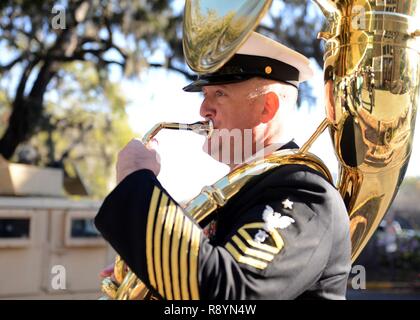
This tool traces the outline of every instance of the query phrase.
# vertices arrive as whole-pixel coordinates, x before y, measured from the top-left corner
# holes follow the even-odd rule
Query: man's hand
[[[160,157],[158,153],[155,149],[155,147],[157,144],[156,140],[152,140],[146,147],[139,139],[133,139],[119,152],[118,157],[116,169],[117,169],[117,185],[126,177],[132,173],[139,170],[145,169],[149,169],[157,176],[160,171]]]
[[[109,265],[102,270],[99,275],[102,278],[113,277],[114,271],[114,263],[113,263]]]

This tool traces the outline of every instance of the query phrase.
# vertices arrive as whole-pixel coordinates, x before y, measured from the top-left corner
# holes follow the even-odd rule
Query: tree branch
[[[112,64],[116,64],[122,67],[123,68],[125,67],[125,63],[117,61],[104,59],[101,59],[101,61],[108,65]]]
[[[33,61],[29,61],[25,69],[22,74],[21,78],[17,87],[15,97],[15,101],[21,101],[24,97],[24,93],[26,86],[27,81],[29,77],[29,76],[33,69],[40,60],[38,59],[34,59]]]
[[[94,127],[94,125],[93,124],[89,124],[87,128],[83,129],[81,128],[79,137],[73,141],[70,145],[62,154],[59,161],[57,162],[61,163],[68,157],[70,153],[78,144],[82,143],[87,133],[91,131]],[[78,126],[81,127],[81,124]]]
[[[150,67],[159,68],[166,68],[170,70],[178,72],[185,76],[188,80],[192,80],[191,81],[196,80],[196,75],[190,74],[190,73],[186,71],[176,67],[171,64],[169,65],[154,63],[149,64]]]
[[[27,53],[24,53],[19,56],[5,65],[0,65],[0,72],[3,72],[9,70],[16,64],[19,62],[23,61],[23,60],[27,55]]]

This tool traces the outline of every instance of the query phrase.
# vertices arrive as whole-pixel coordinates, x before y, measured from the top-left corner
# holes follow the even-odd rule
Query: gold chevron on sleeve
[[[269,252],[273,254],[276,254],[281,250],[277,248],[266,244],[259,243],[253,240],[249,233],[244,230],[245,229],[240,229],[238,232],[245,240],[249,246],[255,247],[255,248],[263,250]]]
[[[161,296],[165,297],[163,282],[161,255],[162,244],[161,241],[162,231],[164,224],[169,201],[168,196],[164,193],[162,193],[160,204],[157,209],[158,213],[156,219],[155,227],[153,232],[154,236],[154,262],[156,275],[157,285],[157,289]]]
[[[246,255],[258,258],[269,262],[273,260],[274,256],[273,254],[267,253],[263,251],[254,249],[249,247],[244,243],[242,241],[236,234],[232,239],[232,240],[242,252]]]
[[[241,255],[231,243],[227,243],[225,247],[227,250],[233,257],[238,263],[241,263],[249,265],[258,269],[264,269],[267,267],[267,263],[247,256]]]
[[[255,248],[267,251],[273,254],[278,254],[284,246],[284,242],[281,236],[277,230],[274,230],[269,233],[273,240],[275,244],[275,246],[270,245],[256,242],[249,234],[248,230],[257,229],[264,229],[264,223],[251,223],[245,225],[239,229],[238,233],[244,238],[249,245]]]
[[[258,222],[243,225],[225,246],[228,251],[234,258],[237,262],[249,265],[258,269],[265,269],[274,258],[276,254],[280,252],[284,246],[283,240],[277,229],[268,233],[272,241],[269,243],[260,243],[254,240],[249,232],[252,231],[264,230],[264,223]]]
[[[275,231],[270,232],[270,234],[273,238],[277,248],[279,249],[279,252],[284,246],[284,242],[281,236],[277,230],[273,230]]]
[[[149,281],[152,286],[156,289],[156,279],[154,270],[153,247],[153,235],[154,223],[159,197],[161,193],[159,188],[155,187],[153,191],[150,203],[147,222],[146,237],[146,252],[147,266]]]
[[[163,276],[165,291],[165,298],[169,300],[173,300],[172,289],[172,283],[170,273],[170,263],[169,265],[170,257],[170,243],[175,215],[176,210],[177,206],[173,201],[169,200],[165,222],[163,237],[162,254],[162,262]]]

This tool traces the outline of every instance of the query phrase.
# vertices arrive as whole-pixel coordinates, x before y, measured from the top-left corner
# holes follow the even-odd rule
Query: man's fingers
[[[147,148],[150,149],[157,150],[159,146],[158,141],[156,139],[152,139],[147,145]]]
[[[108,277],[112,275],[114,271],[114,264],[110,264],[110,265],[106,267],[106,268],[101,271],[100,276],[103,278]]]

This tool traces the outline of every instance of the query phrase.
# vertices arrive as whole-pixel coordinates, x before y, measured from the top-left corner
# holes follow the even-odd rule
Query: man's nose
[[[204,99],[201,105],[200,110],[200,116],[204,118],[207,118],[214,119],[216,115],[216,109],[213,107],[212,106],[208,99]]]

